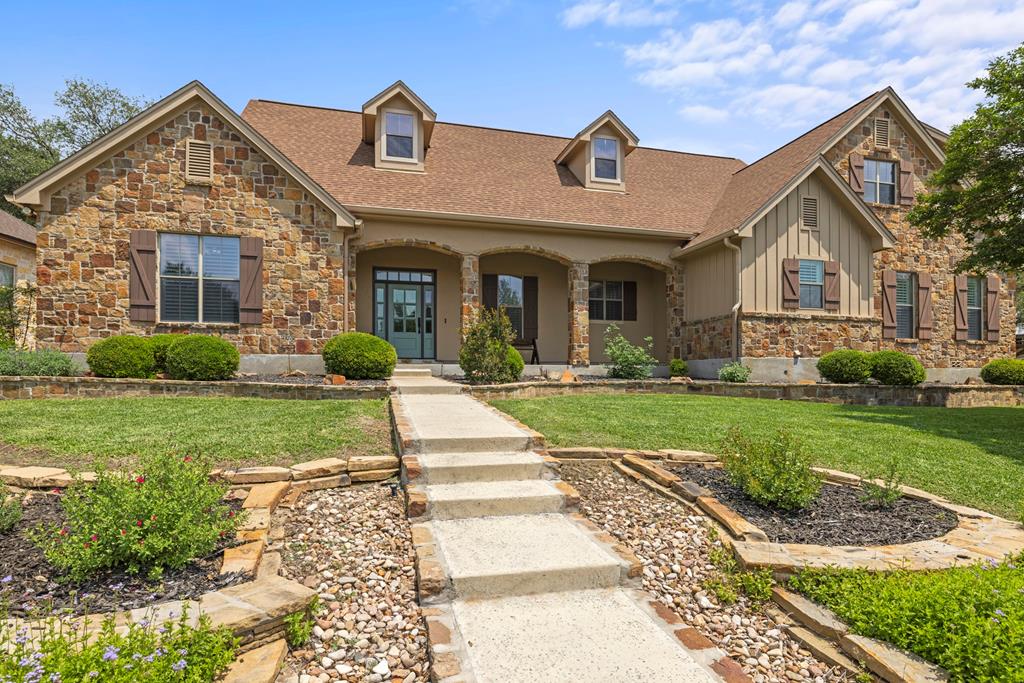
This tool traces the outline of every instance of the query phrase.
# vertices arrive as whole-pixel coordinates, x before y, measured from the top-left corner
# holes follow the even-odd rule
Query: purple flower
[[[9,583],[13,580],[13,576],[12,575],[8,575],[0,579],[0,583]]]
[[[995,612],[996,615],[1001,617],[1006,615],[1005,614],[1001,609],[996,609]]]
[[[112,645],[106,647],[106,649],[102,657],[103,661],[113,661],[118,659],[119,648]]]
[[[171,669],[177,672],[181,671],[185,669],[187,665],[184,659],[181,659],[173,665],[172,665]]]

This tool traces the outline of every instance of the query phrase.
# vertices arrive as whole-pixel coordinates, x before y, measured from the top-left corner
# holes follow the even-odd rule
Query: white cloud
[[[806,15],[809,9],[809,5],[805,2],[788,2],[778,9],[773,19],[773,23],[781,27],[790,27],[800,22]]]
[[[641,2],[626,0],[584,0],[567,8],[562,14],[562,24],[568,28],[578,28],[594,23],[601,23],[610,27],[635,27],[665,25],[675,19],[678,13],[668,0],[655,0],[651,2]]]
[[[679,111],[680,115],[687,119],[699,122],[711,123],[715,123],[723,121],[729,118],[729,113],[727,110],[709,106],[696,104],[682,107]]]

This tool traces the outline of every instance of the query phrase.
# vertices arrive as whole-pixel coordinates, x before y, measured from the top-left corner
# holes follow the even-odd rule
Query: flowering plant
[[[32,538],[44,551],[49,562],[76,580],[100,570],[124,566],[131,574],[147,570],[151,578],[158,578],[165,567],[178,568],[195,558],[212,554],[220,540],[233,533],[243,519],[222,502],[226,487],[209,481],[209,469],[202,459],[191,455],[158,454],[143,458],[138,473],[130,474],[98,468],[96,482],[88,483],[78,479],[68,488],[61,501],[65,516],[65,524],[38,528],[32,532]]]

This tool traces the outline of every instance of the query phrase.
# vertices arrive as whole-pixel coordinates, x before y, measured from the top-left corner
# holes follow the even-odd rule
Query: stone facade
[[[6,238],[0,235],[0,264],[9,265],[14,267],[16,283],[30,283],[35,281],[36,277],[35,250],[32,246],[20,241]]]
[[[734,330],[733,315],[731,314],[690,322],[681,322],[682,358],[693,360],[731,358],[734,352],[733,334]]]
[[[848,316],[816,316],[808,314],[747,314],[742,315],[740,336],[743,358],[793,357],[796,352],[805,357],[815,358],[837,349],[877,350],[881,323],[881,318],[864,318]]]
[[[585,263],[574,262],[569,267],[568,275],[569,299],[569,364],[573,366],[585,366],[589,365],[590,340],[589,335],[589,265]]]
[[[219,334],[236,345],[242,353],[318,353],[327,339],[342,329],[346,283],[343,274],[343,241],[334,213],[309,195],[297,181],[269,161],[207,107],[197,102],[52,194],[49,211],[39,214],[37,283],[39,288],[36,336],[39,346],[82,352],[98,339],[120,333],[195,332]],[[262,237],[263,241],[263,321],[260,325],[165,323],[140,323],[129,320],[129,236],[136,229],[207,235]],[[213,142],[213,180],[200,185],[184,180],[185,142],[188,138]]]

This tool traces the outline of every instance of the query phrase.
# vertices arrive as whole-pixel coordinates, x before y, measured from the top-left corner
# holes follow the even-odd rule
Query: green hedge
[[[669,365],[670,377],[685,377],[688,373],[688,366],[685,360],[675,358],[670,361]]]
[[[219,337],[203,335],[187,335],[175,341],[167,347],[165,358],[167,375],[172,379],[210,381],[231,379],[239,368],[240,356],[236,348],[229,342]]]
[[[1024,360],[1004,358],[991,361],[984,366],[981,371],[981,377],[986,383],[1005,385],[1024,385]]]
[[[521,376],[525,367],[525,362],[521,353],[515,348],[509,345],[507,356],[507,362],[509,375],[512,381],[517,381]]]
[[[132,335],[119,335],[103,339],[93,344],[87,352],[87,363],[93,374],[99,377],[122,378],[150,378],[154,376],[156,367],[152,344],[145,338]]]
[[[156,334],[146,338],[150,343],[152,347],[155,361],[156,373],[167,373],[166,362],[166,355],[170,345],[182,339],[187,335],[179,334]]]
[[[886,350],[871,353],[869,357],[871,365],[871,376],[882,384],[910,386],[918,384],[925,380],[926,374],[923,365],[915,358],[903,352]]]
[[[67,354],[54,350],[19,351],[14,349],[0,349],[0,376],[73,376],[79,373],[75,363]]]
[[[350,332],[335,336],[327,342],[322,353],[326,371],[331,374],[342,375],[349,379],[387,379],[392,373],[397,362],[397,354],[395,348],[385,340],[370,334],[359,332]]]
[[[821,376],[829,382],[838,383],[861,383],[867,380],[871,375],[871,365],[869,354],[858,350],[844,349],[824,354],[817,362],[817,368]]]

